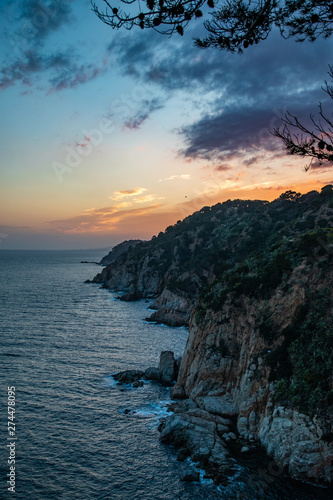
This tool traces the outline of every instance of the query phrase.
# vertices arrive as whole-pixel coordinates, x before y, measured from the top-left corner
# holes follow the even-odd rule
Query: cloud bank
[[[331,110],[331,104],[320,88],[327,76],[328,64],[332,62],[332,41],[319,39],[314,43],[297,43],[293,40],[285,40],[274,30],[267,40],[258,45],[250,47],[243,55],[223,53],[215,49],[203,50],[194,47],[189,37],[167,39],[154,33],[133,32],[131,37],[123,37],[120,33],[108,47],[109,52],[115,56],[124,74],[133,76],[145,84],[154,85],[170,98],[180,94],[192,100],[199,117],[177,131],[184,145],[178,152],[186,159],[206,159],[219,164],[237,155],[243,157],[245,167],[251,167],[264,152],[270,159],[284,155],[281,143],[268,132],[281,124],[281,118],[287,110],[297,115],[305,124],[309,124],[309,116],[317,111],[319,100]]]
[[[73,10],[74,0],[29,0],[27,1],[12,1],[5,11],[8,26],[14,26],[14,30],[6,28],[5,34],[7,41],[11,46],[11,50],[7,57],[3,59],[0,70],[0,90],[4,90],[17,84],[30,88],[46,88],[48,92],[60,91],[74,88],[92,81],[108,69],[108,59],[106,58],[100,63],[92,62],[85,60],[69,45],[63,49],[59,48],[61,37],[55,43],[50,41],[51,35],[60,34],[62,29],[68,26],[72,30],[75,17]]]

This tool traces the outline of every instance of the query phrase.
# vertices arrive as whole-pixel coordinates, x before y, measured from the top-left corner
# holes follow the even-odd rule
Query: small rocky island
[[[320,192],[312,191],[304,195],[289,190],[273,202],[242,200],[229,200],[211,207],[205,207],[146,242],[138,242],[122,253],[93,280],[114,291],[123,291],[122,300],[154,299],[152,321],[161,322],[174,326],[189,325],[189,338],[179,367],[174,359],[172,379],[177,379],[170,393],[174,401],[171,415],[160,424],[161,440],[179,447],[179,461],[189,457],[200,463],[218,484],[231,470],[231,451],[234,442],[244,454],[260,444],[281,470],[288,472],[293,478],[324,484],[333,482],[333,186],[327,185]],[[162,380],[161,365],[138,376]]]
[[[173,351],[163,351],[160,356],[159,367],[148,367],[145,371],[135,370],[128,370],[114,374],[113,377],[119,385],[124,384],[132,384],[133,387],[139,387],[144,384],[143,380],[150,381],[154,380],[159,382],[165,386],[171,386],[177,380],[181,359],[181,358],[175,360]]]

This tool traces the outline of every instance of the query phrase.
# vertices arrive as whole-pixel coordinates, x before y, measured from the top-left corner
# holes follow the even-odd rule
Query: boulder
[[[135,382],[139,380],[144,376],[144,372],[136,370],[125,370],[127,371],[120,372],[113,375],[113,378],[120,383],[131,383]]]
[[[230,396],[226,394],[222,396],[217,397],[211,396],[207,396],[199,398],[198,397],[196,401],[199,406],[203,408],[207,411],[213,414],[230,417],[235,417],[238,413],[237,407]]]
[[[147,368],[144,374],[144,375],[147,380],[155,380],[159,381],[161,378],[161,374],[159,368],[155,367],[150,367],[148,368]]]
[[[144,384],[145,383],[141,380],[137,380],[139,381],[134,381],[133,383],[133,387],[138,388],[138,387],[142,387]]]
[[[191,470],[192,469],[185,471],[185,472],[181,477],[181,481],[188,482],[190,482],[199,481],[200,477],[199,472],[195,470]]]
[[[172,399],[185,399],[186,397],[185,391],[183,386],[178,384],[174,384],[176,385],[171,389],[171,393],[170,395]]]
[[[170,385],[176,380],[177,374],[176,362],[174,357],[174,353],[171,351],[162,351],[160,357],[159,369],[161,376],[161,382],[166,385]]]
[[[177,459],[183,461],[188,455],[195,462],[199,462],[202,467],[211,471],[212,477],[219,477],[218,483],[221,479],[221,470],[229,469],[229,453],[223,441],[220,437],[217,431],[217,425],[226,420],[219,416],[210,414],[204,410],[196,407],[193,401],[188,400],[177,403],[173,414],[165,419],[163,423],[159,428],[161,433],[160,438],[163,443],[173,443],[175,447],[180,449],[178,455]]]
[[[184,313],[175,310],[171,308],[162,307],[156,311],[149,317],[145,318],[148,322],[154,322],[158,324],[164,324],[173,327],[179,327],[188,325],[188,315]],[[153,305],[150,307],[153,308]]]
[[[177,457],[177,461],[183,462],[188,457],[189,453],[186,447],[181,447],[179,451]]]

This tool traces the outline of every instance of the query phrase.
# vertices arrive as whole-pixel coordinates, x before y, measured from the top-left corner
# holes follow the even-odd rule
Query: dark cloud
[[[71,5],[72,1],[70,0],[24,0],[21,4],[21,12],[20,19],[22,23],[21,28],[21,33],[31,40],[34,43],[40,43],[41,39],[45,38],[51,33],[60,29],[63,25],[72,22],[73,16]]]
[[[200,158],[225,161],[238,153],[252,156],[243,160],[244,166],[249,166],[257,162],[260,151],[264,150],[278,157],[284,154],[283,146],[280,140],[272,135],[271,131],[276,128],[282,127],[281,119],[287,110],[292,111],[310,131],[313,127],[309,116],[316,112],[318,102],[320,98],[320,84],[318,91],[304,89],[302,92],[296,92],[286,96],[282,93],[277,94],[265,103],[256,98],[251,105],[243,104],[226,106],[224,110],[220,98],[215,101],[215,112],[208,113],[191,125],[185,127],[179,131],[185,142],[185,148],[180,152],[187,158]],[[300,132],[296,129],[291,129],[296,134]],[[255,97],[255,88],[252,93]]]
[[[227,171],[231,169],[231,167],[225,164],[220,164],[222,165],[215,166],[214,169],[215,171],[222,172]]]
[[[21,81],[23,84],[27,85],[31,84],[31,76],[40,72],[62,68],[68,69],[71,65],[69,56],[63,53],[54,54],[53,56],[44,57],[30,49],[24,53],[21,58],[10,65],[1,69],[2,77],[0,81],[0,88],[4,89],[15,84],[17,81]]]
[[[152,44],[146,36],[138,37],[134,31],[127,34],[125,36],[120,34],[112,40],[112,42],[107,46],[107,50],[113,55],[117,57],[119,61],[130,66],[135,66],[139,63],[153,56],[155,44]],[[157,41],[161,38],[155,36]],[[152,34],[153,38],[154,34]]]
[[[139,32],[133,31],[125,35],[119,34],[108,47],[109,52],[116,58],[124,74],[134,76],[148,83],[154,83],[168,91],[183,90],[193,86],[197,83],[211,80],[216,71],[215,56],[210,52],[203,52],[193,46],[192,40],[187,37],[185,47],[185,42],[174,37],[169,39],[154,32]]]
[[[93,80],[101,74],[107,71],[107,65],[108,64],[104,63],[100,66],[91,63],[78,65],[73,61],[71,61],[71,65],[66,68],[61,69],[63,70],[57,72],[57,75],[49,80],[51,85],[50,92],[73,88],[86,83]]]
[[[317,111],[318,102],[322,101],[325,107],[329,101],[320,88],[327,76],[328,64],[331,63],[332,41],[318,40],[314,43],[297,43],[293,40],[283,40],[277,32],[273,32],[265,42],[251,47],[242,55],[225,53],[213,49],[203,50],[194,47],[189,37],[167,39],[154,33],[133,32],[130,37],[118,37],[109,48],[120,64],[124,73],[133,75],[145,83],[155,84],[170,97],[179,91],[185,92],[187,96],[197,99],[195,105],[201,116],[191,125],[185,127],[177,132],[184,138],[185,146],[181,152],[186,158],[203,158],[223,163],[233,158],[240,150],[248,155],[244,160],[245,167],[254,164],[261,150],[266,150],[271,155],[280,156],[284,154],[281,143],[269,133],[269,129],[281,126],[281,118],[287,110],[295,114],[306,124],[310,123],[309,116]]]
[[[308,85],[317,82],[319,73],[325,74],[331,58],[332,45],[327,41],[318,40],[315,44],[298,44],[291,40],[283,40],[278,33],[273,32],[267,41],[252,47],[242,55],[221,52],[215,49],[204,50],[194,47],[190,36],[167,38],[152,32],[133,31],[124,35],[119,32],[108,49],[121,65],[123,72],[140,76],[143,80],[153,82],[167,90],[184,90],[194,87],[206,87],[206,91],[217,90],[229,94],[231,99],[235,96],[253,100],[252,92],[254,83],[258,94],[261,93],[263,99],[273,94],[278,88],[287,94],[296,86]]]
[[[279,142],[270,134],[268,130],[274,116],[271,110],[248,108],[241,107],[237,109],[231,108],[219,114],[212,115],[208,114],[194,124],[183,128],[181,132],[185,139],[186,148],[181,152],[185,157],[192,158],[218,159],[221,158],[221,153],[224,159],[238,151],[249,153],[260,149],[263,145],[272,152],[279,148]]]
[[[248,167],[258,162],[259,159],[260,161],[260,155],[256,156],[254,156],[248,159],[244,159],[243,162],[244,165]]]
[[[75,60],[75,54],[68,52],[61,52],[50,55],[43,55],[32,50],[28,50],[15,62],[1,69],[0,89],[5,89],[20,81],[24,85],[30,86],[35,81],[38,74],[49,74],[49,79],[50,91],[55,91],[67,88],[72,88],[87,82],[93,79],[106,70],[106,65],[105,63],[99,67],[93,64],[77,64]]]
[[[139,129],[142,124],[148,119],[153,112],[163,108],[164,102],[156,98],[149,100],[145,100],[142,102],[141,109],[132,117],[131,117],[124,122],[124,127],[131,130],[135,130]]]
[[[25,86],[32,86],[39,82],[38,78],[43,75],[43,81],[47,82],[49,92],[77,87],[94,79],[107,69],[107,60],[100,64],[85,62],[81,62],[79,57],[71,48],[67,47],[63,50],[51,48],[51,44],[46,44],[47,37],[73,21],[74,17],[72,10],[73,0],[26,0],[28,1],[13,2],[6,10],[6,19],[16,27],[15,32],[6,31],[7,40],[13,49],[0,70],[0,91],[19,83]]]

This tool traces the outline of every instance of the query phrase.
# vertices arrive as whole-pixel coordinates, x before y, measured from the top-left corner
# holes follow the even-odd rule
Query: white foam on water
[[[243,467],[237,463],[237,461],[233,458],[229,459],[233,462],[233,466],[232,468],[233,474],[232,476],[228,476],[228,484],[230,484],[237,481],[242,472],[243,470],[244,472],[244,467]]]
[[[117,385],[117,381],[111,376],[109,377],[104,377],[103,381],[103,385],[105,386],[114,387]]]
[[[185,463],[190,467],[188,468],[192,468],[199,472],[199,482],[204,485],[215,486],[213,480],[209,478],[204,478],[206,471],[199,466],[201,465],[197,462],[194,462],[190,457],[187,457],[184,462]]]
[[[131,414],[139,418],[149,418],[154,420],[159,421],[159,419],[170,415],[170,412],[168,412],[167,406],[172,401],[161,401],[158,403],[152,403],[145,407],[135,408]]]

